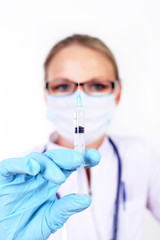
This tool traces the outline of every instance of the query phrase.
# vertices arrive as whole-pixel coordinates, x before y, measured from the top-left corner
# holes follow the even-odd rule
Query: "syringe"
[[[82,101],[81,92],[82,91],[78,90],[76,100],[76,107],[74,113],[74,149],[79,152],[83,155],[84,154],[85,146],[84,132],[85,128],[84,123],[85,125],[85,115],[84,110],[82,105]],[[85,188],[85,173],[84,164],[82,164],[77,170],[77,182],[78,192],[79,194],[83,194],[86,193]]]

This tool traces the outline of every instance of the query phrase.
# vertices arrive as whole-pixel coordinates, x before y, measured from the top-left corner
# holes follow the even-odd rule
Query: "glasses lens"
[[[49,82],[48,89],[50,94],[59,95],[68,95],[74,92],[75,86],[75,84],[68,81],[62,80],[57,80],[55,81]]]
[[[88,94],[94,95],[95,93],[95,95],[98,94],[111,94],[112,92],[112,84],[111,82],[107,80],[106,81],[94,80],[96,81],[92,81],[84,84],[85,90]]]

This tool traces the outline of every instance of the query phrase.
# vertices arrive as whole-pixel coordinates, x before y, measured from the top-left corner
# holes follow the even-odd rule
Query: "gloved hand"
[[[64,197],[59,200],[56,200],[56,193],[61,184],[65,182],[65,181],[73,171],[82,164],[84,159],[80,153],[74,150],[68,149],[60,149],[56,150],[51,150],[47,151],[43,154],[37,153],[31,153],[24,157],[7,159],[1,162],[0,163],[0,239],[9,240],[17,240],[21,239],[26,240],[43,240],[48,238],[50,234],[56,232],[57,229],[61,228],[70,216],[84,210],[90,205],[91,201],[90,197],[86,195],[81,195],[71,194]],[[84,154],[85,162],[91,167],[97,164],[100,159],[100,155],[95,149],[85,150],[85,156]]]

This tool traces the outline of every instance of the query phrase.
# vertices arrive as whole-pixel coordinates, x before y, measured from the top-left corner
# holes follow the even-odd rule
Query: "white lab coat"
[[[122,179],[125,183],[126,189],[126,198],[127,198],[125,211],[122,199],[122,192],[120,196],[119,215],[118,236],[117,240],[140,240],[142,235],[144,211],[146,207],[151,211],[156,218],[160,221],[160,159],[144,140],[136,138],[122,137],[117,137],[111,137],[118,149],[122,160]],[[113,225],[114,205],[117,187],[117,158],[110,143],[106,137],[105,139],[99,149],[98,149],[101,155],[101,162],[95,167],[91,168],[91,182],[92,202],[92,206],[86,210],[71,217],[66,223],[65,230],[67,229],[67,240],[111,240],[113,235]],[[61,197],[68,194],[77,192],[76,177],[76,173],[73,173],[61,187],[58,191]],[[63,227],[53,235],[49,236],[49,240],[63,240],[62,236],[64,232]],[[47,145],[47,150],[51,149],[64,148],[57,145],[50,141]],[[42,152],[44,147],[41,146],[35,151]],[[86,189],[88,185],[86,177]]]

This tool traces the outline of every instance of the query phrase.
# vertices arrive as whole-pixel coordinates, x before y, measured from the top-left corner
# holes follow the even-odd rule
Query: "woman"
[[[120,100],[121,92],[121,83],[115,58],[109,48],[99,39],[84,35],[74,35],[61,41],[54,46],[49,53],[44,64],[45,76],[45,95],[48,117],[53,123],[56,128],[56,132],[52,133],[49,141],[46,146],[39,147],[36,151],[42,153],[52,149],[73,148],[73,113],[76,99],[77,85],[77,75],[76,71],[77,61],[79,62],[79,87],[81,92],[86,118],[85,138],[86,144],[86,148],[93,148],[98,150],[101,155],[101,160],[98,166],[92,169],[87,169],[85,183],[92,199],[92,206],[82,213],[75,215],[69,219],[66,225],[67,239],[72,240],[87,239],[98,240],[110,239],[127,240],[137,240],[141,239],[143,219],[143,214],[146,207],[151,211],[156,218],[160,221],[160,187],[158,183],[160,179],[159,173],[160,167],[160,162],[157,156],[143,140],[134,138],[110,136],[107,135],[108,126],[114,116],[115,109]],[[58,190],[57,196],[62,197],[66,195],[77,191],[76,176],[75,171]],[[64,227],[48,239],[64,239]]]
[[[63,146],[69,148],[73,148],[72,119],[75,102],[74,93],[77,89],[75,83],[77,82],[76,73],[76,61],[79,61],[80,71],[80,87],[86,110],[86,144],[88,148],[93,148],[98,149],[101,155],[101,162],[97,167],[87,171],[86,186],[88,183],[92,199],[92,207],[87,210],[82,214],[76,215],[67,222],[68,235],[68,239],[111,239],[115,233],[115,221],[114,216],[116,211],[115,204],[117,189],[118,166],[117,157],[115,150],[108,138],[106,134],[108,125],[114,115],[115,107],[120,102],[121,90],[121,84],[119,76],[118,69],[114,56],[105,44],[98,39],[87,36],[75,35],[58,43],[50,52],[44,64],[45,72],[45,80],[47,84],[47,89],[45,90],[48,107],[48,115],[56,127],[58,132],[51,135],[51,142],[48,148],[54,148],[58,146]],[[157,219],[160,220],[160,187],[158,183],[160,179],[159,175],[160,165],[159,159],[141,139],[122,137],[110,137],[118,150],[122,163],[122,173],[119,200],[119,210],[118,239],[141,239],[143,216],[145,207],[149,208]],[[67,193],[76,191],[76,176],[72,175],[59,191],[60,197]],[[60,239],[57,232],[54,239]]]

